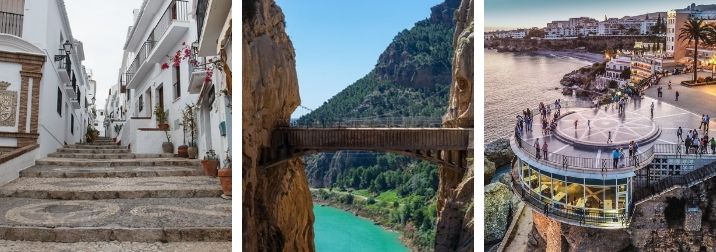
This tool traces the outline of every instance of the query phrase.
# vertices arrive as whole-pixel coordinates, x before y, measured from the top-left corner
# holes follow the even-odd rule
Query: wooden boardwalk
[[[283,161],[309,153],[330,151],[351,150],[394,152],[412,156],[454,168],[460,169],[465,167],[465,157],[468,149],[472,148],[473,129],[455,128],[279,128],[272,133],[271,146],[263,149],[260,164],[265,167],[270,167]]]

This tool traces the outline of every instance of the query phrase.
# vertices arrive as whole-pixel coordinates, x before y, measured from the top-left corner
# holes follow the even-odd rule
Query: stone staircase
[[[637,205],[658,196],[668,192],[677,188],[688,188],[701,183],[716,176],[716,162],[712,162],[712,163],[696,169],[688,173],[678,177],[670,177],[662,179],[648,187],[638,189],[634,194],[634,198],[633,202]]]
[[[103,138],[93,143],[68,145],[42,159],[36,161],[36,165],[20,172],[20,177],[0,188],[0,242],[38,241],[51,243],[96,242],[170,242],[219,242],[217,247],[230,248],[231,234],[231,202],[220,198],[221,192],[218,179],[202,175],[200,161],[174,157],[170,154],[134,154],[124,147],[112,143],[110,139]],[[216,248],[217,244],[213,243],[210,247]]]

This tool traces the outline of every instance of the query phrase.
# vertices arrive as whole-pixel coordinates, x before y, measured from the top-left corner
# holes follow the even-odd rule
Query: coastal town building
[[[191,67],[190,83],[187,87],[189,94],[197,94],[196,103],[198,126],[198,146],[199,153],[204,153],[210,150],[214,150],[221,160],[225,160],[231,147],[231,119],[232,71],[232,38],[231,34],[232,20],[232,1],[208,0],[199,0],[195,2],[195,10],[197,38],[194,49],[198,63]]]
[[[692,4],[686,8],[667,11],[666,51],[673,56],[676,61],[680,63],[692,62],[694,49],[693,42],[689,44],[688,41],[678,39],[678,35],[681,29],[689,19],[703,20],[706,24],[716,24],[716,4],[706,5],[700,5]],[[698,50],[698,57],[701,65],[706,66],[709,59],[715,55],[716,51],[716,46],[706,46],[700,42]]]
[[[136,153],[162,153],[162,143],[167,141],[167,134],[174,146],[183,145],[185,135],[181,126],[183,111],[196,99],[196,95],[190,94],[186,91],[189,83],[190,71],[191,45],[196,39],[196,24],[191,14],[192,3],[185,0],[144,0],[141,8],[134,13],[134,25],[130,27],[125,44],[122,65],[120,69],[120,93],[125,90],[127,99],[127,117],[116,139]],[[166,132],[158,127],[166,123],[169,127]]]
[[[83,43],[73,37],[63,0],[5,0],[0,5],[0,47],[0,92],[0,184],[16,178],[19,170],[33,165],[35,160],[46,156],[64,145],[83,142],[88,124],[91,120],[87,96],[89,87],[88,75],[82,63],[84,56]]]
[[[631,67],[632,72],[631,75],[631,82],[636,83],[653,75],[657,73],[661,74],[667,72],[673,71],[677,66],[677,64],[672,57],[664,53],[653,53],[643,53],[636,55],[632,56]]]
[[[111,87],[108,94],[105,105],[104,110],[105,115],[102,124],[105,131],[105,135],[109,138],[117,138],[122,126],[123,126],[127,119],[127,101],[128,97],[127,95],[126,86],[124,86],[119,82]]]
[[[105,117],[105,110],[103,109],[97,109],[96,112],[96,117],[94,121],[94,128],[99,131],[99,136],[104,137],[108,137],[107,133],[108,133],[107,127],[105,125],[104,127]]]
[[[623,74],[625,70],[629,72],[631,65],[631,55],[619,54],[611,59],[606,63],[605,70],[605,74],[597,76],[595,80],[597,90],[604,90],[608,87],[610,82],[613,81],[617,83],[617,85],[621,87],[625,85],[629,80],[625,78]]]

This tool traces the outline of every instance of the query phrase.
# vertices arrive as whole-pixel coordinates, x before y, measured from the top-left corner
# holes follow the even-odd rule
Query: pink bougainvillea
[[[166,63],[162,63],[161,65],[161,69],[163,70],[169,68],[169,64],[165,62]]]

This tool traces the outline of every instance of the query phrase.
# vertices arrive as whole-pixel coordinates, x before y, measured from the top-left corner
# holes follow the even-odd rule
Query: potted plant
[[[171,137],[168,126],[164,131],[167,141],[162,143],[162,147],[163,153],[173,153],[173,151],[174,147],[172,142],[171,141]]]
[[[205,175],[215,177],[217,176],[217,166],[219,165],[219,161],[217,156],[214,150],[213,149],[208,151],[207,150],[206,154],[201,162]]]
[[[231,162],[230,151],[226,151],[226,157],[224,161],[224,167],[218,170],[218,174],[220,181],[220,183],[223,193],[222,197],[226,198],[230,198],[232,194],[232,179]]]
[[[185,129],[189,131],[190,140],[187,149],[187,154],[188,158],[192,159],[196,159],[198,155],[198,149],[196,144],[196,140],[195,138],[197,129],[196,124],[195,116],[194,115],[194,111],[195,105],[189,103],[186,108],[183,112],[182,118]]]
[[[121,124],[117,124],[114,126],[114,130],[116,133],[118,135],[113,138],[113,142],[116,142],[117,137],[119,134],[121,130],[123,125]]]
[[[169,126],[166,122],[167,122],[167,115],[163,108],[158,105],[156,105],[154,109],[154,114],[156,118],[157,122],[157,127],[162,130],[168,130]]]
[[[188,158],[188,150],[187,152],[188,147],[186,144],[186,128],[184,124],[182,123],[181,123],[183,134],[183,144],[178,147],[177,150],[177,156],[180,157],[184,158]]]

